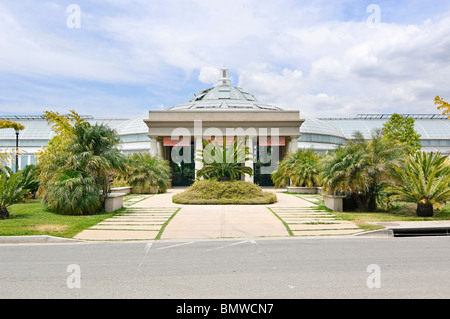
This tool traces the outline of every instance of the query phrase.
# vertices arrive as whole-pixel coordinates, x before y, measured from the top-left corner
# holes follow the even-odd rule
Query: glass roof
[[[301,133],[317,134],[324,135],[330,135],[345,138],[344,134],[332,125],[324,121],[308,116],[301,112],[300,117],[305,120],[305,121],[300,128]]]
[[[48,125],[46,120],[42,119],[42,117],[28,117],[24,116],[12,117],[8,117],[15,122],[22,124],[26,128],[19,132],[19,140],[47,140],[51,139],[54,135],[54,133],[49,125]],[[98,123],[107,125],[112,128],[115,128],[125,121],[124,119],[95,119],[92,117],[85,117],[86,121],[92,124]],[[14,129],[0,129],[0,140],[11,140],[16,138],[15,131]],[[146,124],[143,122],[144,126]]]
[[[148,127],[144,120],[149,118],[147,117],[149,116],[141,116],[126,121],[122,121],[122,123],[116,127],[116,129],[119,135],[143,134],[147,135],[148,131]]]
[[[217,86],[201,91],[194,95],[194,98],[188,102],[168,108],[167,111],[198,110],[206,109],[213,110],[234,110],[238,109],[253,110],[261,110],[278,111],[282,110],[281,108],[267,104],[258,102],[256,98],[251,94],[243,90],[242,88],[234,87],[227,85],[217,85]]]
[[[366,139],[371,139],[371,132],[375,129],[381,129],[388,119],[371,119],[367,120],[363,118],[359,119],[323,119],[321,120],[335,127],[348,139],[352,138],[355,131],[360,131]],[[447,119],[426,119],[425,117],[422,119],[415,119],[415,131],[422,136],[422,139],[450,139],[450,121]]]

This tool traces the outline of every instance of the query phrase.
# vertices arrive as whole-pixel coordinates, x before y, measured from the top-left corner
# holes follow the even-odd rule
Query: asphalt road
[[[450,237],[434,237],[429,238],[377,238],[277,239],[176,241],[27,245],[0,245],[0,298],[128,298],[153,298],[170,299],[174,298],[213,299],[229,298],[234,299],[385,298],[450,298]]]

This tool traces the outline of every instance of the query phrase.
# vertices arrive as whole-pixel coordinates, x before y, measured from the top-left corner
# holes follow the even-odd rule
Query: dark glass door
[[[170,164],[172,172],[172,186],[189,186],[194,183],[195,175],[194,149],[194,145],[191,145],[191,160],[187,162],[183,161],[180,163],[174,163],[170,158]],[[183,154],[182,152],[187,148],[183,147],[183,148],[179,153],[181,157]],[[170,147],[170,154],[172,154],[173,147]]]

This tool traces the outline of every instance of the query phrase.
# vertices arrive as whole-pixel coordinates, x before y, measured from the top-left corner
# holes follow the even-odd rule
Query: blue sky
[[[161,109],[185,102],[193,97],[194,93],[214,85],[221,67],[228,66],[233,79],[233,85],[243,87],[263,102],[321,117],[341,116],[350,117],[360,113],[438,113],[433,101],[436,94],[450,100],[448,77],[450,69],[450,1],[389,1],[317,0],[313,1],[223,0],[108,0],[100,1],[2,0],[0,7],[0,114],[41,114],[45,109],[66,113],[72,108],[79,113],[99,117],[131,117],[143,115],[150,109]],[[66,10],[72,4],[79,6],[80,28],[69,28],[71,13]],[[379,9],[380,21],[369,19],[374,12],[366,9],[373,4]]]

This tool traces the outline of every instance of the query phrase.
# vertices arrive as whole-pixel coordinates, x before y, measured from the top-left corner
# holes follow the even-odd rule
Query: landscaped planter
[[[342,212],[344,211],[343,206],[343,199],[346,197],[344,196],[330,195],[326,195],[324,200],[325,204],[326,207],[336,212]]]
[[[105,212],[110,213],[122,208],[123,206],[123,199],[126,194],[124,193],[109,193],[106,198],[105,201]]]
[[[115,194],[115,193],[119,193],[130,194],[132,191],[132,187],[119,187],[117,188],[112,188],[110,193]]]
[[[291,193],[304,194],[318,194],[321,188],[319,187],[315,187],[311,188],[307,187],[287,186],[287,191]]]

